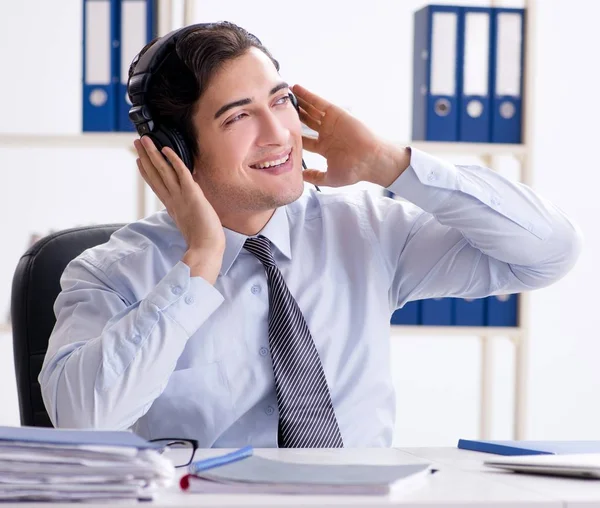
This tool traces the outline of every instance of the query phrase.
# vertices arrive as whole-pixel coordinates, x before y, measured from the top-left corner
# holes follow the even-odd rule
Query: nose
[[[268,111],[263,115],[261,117],[259,128],[258,144],[261,146],[287,145],[290,132],[283,120],[283,115],[280,113],[278,114],[272,111]]]

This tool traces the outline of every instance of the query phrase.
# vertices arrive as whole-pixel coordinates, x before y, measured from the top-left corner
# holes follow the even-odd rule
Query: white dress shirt
[[[390,361],[390,315],[409,301],[438,297],[479,297],[538,289],[558,281],[573,267],[581,249],[581,233],[559,209],[522,184],[509,181],[493,171],[480,166],[456,166],[413,148],[410,166],[387,188],[407,201],[378,197],[363,190],[355,193],[307,193],[294,202],[277,210],[261,233],[272,241],[275,259],[308,324],[321,359],[344,443],[348,447],[391,446],[396,412]],[[226,247],[220,273],[214,286],[200,277],[190,277],[190,270],[181,260],[186,250],[184,239],[165,210],[117,230],[107,243],[88,250],[68,265],[61,279],[62,291],[54,304],[57,321],[39,379],[48,414],[56,427],[131,429],[145,438],[196,438],[201,447],[277,447],[278,412],[268,340],[268,294],[265,271],[258,259],[242,248],[247,236],[225,229]]]

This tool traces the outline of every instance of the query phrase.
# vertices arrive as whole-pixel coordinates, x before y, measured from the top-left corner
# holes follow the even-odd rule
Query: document
[[[0,427],[0,501],[83,501],[100,499],[107,500],[151,500],[159,489],[174,483],[175,471],[173,464],[161,455],[153,445],[130,432],[80,431],[26,427]]]
[[[230,463],[184,476],[180,483],[182,490],[190,492],[213,493],[256,493],[297,494],[384,495],[394,492],[412,490],[424,484],[432,472],[430,464],[368,465],[312,464],[287,462],[269,459],[258,456],[252,456]]]

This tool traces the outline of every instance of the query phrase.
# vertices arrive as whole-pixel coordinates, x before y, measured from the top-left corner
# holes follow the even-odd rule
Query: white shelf
[[[485,156],[502,155],[516,155],[521,156],[527,154],[527,147],[522,144],[483,143],[449,142],[441,142],[413,141],[415,142],[401,144],[404,146],[409,145],[426,152],[434,154],[452,154]]]
[[[487,327],[465,326],[432,326],[410,325],[391,325],[391,335],[396,337],[405,336],[459,336],[488,337],[494,336],[503,337],[518,337],[523,334],[523,330],[518,327]]]
[[[114,148],[133,149],[133,141],[138,137],[137,133],[129,132],[112,132],[100,133],[53,134],[6,134],[0,133],[0,146],[12,148],[31,147],[44,147],[59,148],[63,147],[76,148]]]
[[[107,132],[101,133],[48,134],[6,134],[0,133],[0,146],[11,147],[75,147],[132,148],[133,142],[138,136],[135,132]],[[413,141],[413,142],[395,143],[399,146],[405,146],[409,145],[421,150],[431,153],[444,154],[478,155],[524,155],[527,149],[525,145],[519,144],[446,142]]]

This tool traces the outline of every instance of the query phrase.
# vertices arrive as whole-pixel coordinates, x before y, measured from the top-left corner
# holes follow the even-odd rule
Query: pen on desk
[[[190,463],[188,470],[190,474],[196,474],[202,471],[227,464],[246,458],[253,455],[253,446],[247,446],[226,454],[201,460]]]

